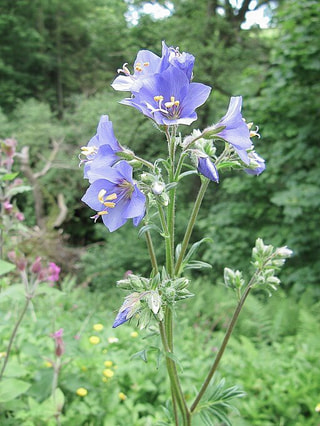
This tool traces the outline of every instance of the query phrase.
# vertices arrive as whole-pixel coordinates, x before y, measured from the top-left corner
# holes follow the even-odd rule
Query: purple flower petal
[[[198,164],[197,168],[199,172],[200,173],[212,181],[219,183],[219,175],[215,165],[212,162],[208,156],[199,156],[198,159]]]
[[[253,175],[259,175],[266,169],[265,160],[258,155],[258,154],[253,151],[249,153],[250,165],[251,165],[255,168],[247,168],[243,170],[248,174]]]
[[[120,158],[116,155],[116,151],[113,150],[110,145],[101,145],[98,150],[97,154],[95,155],[93,159],[86,162],[84,168],[84,177],[89,179],[90,184],[95,180],[99,179],[104,178],[105,168],[114,165]]]
[[[130,319],[128,318],[127,317],[127,316],[130,310],[130,308],[128,308],[121,311],[119,311],[114,321],[112,328],[115,328],[121,325]]]
[[[146,199],[144,195],[133,182],[132,177],[132,167],[125,161],[121,161],[113,167],[105,167],[98,176],[104,177],[91,182],[92,183],[81,200],[98,213],[92,217],[96,220],[101,216],[104,225],[112,232],[125,224],[128,219],[133,218],[135,227],[140,222],[145,213],[145,205]]]

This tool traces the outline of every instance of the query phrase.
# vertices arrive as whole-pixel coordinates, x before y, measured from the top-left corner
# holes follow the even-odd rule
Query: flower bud
[[[41,271],[42,267],[41,262],[41,257],[37,257],[33,264],[32,264],[31,268],[31,272],[35,274],[37,274]]]
[[[165,188],[165,184],[161,182],[157,181],[155,181],[152,185],[151,187],[153,194],[158,195],[162,194]]]
[[[287,258],[288,258],[292,256],[293,252],[293,251],[288,248],[287,246],[283,246],[283,247],[278,248],[276,252],[278,252],[276,253],[282,257]]]
[[[51,335],[55,342],[55,353],[57,357],[61,357],[65,351],[64,343],[62,338],[63,334],[63,330],[62,328],[52,334]]]

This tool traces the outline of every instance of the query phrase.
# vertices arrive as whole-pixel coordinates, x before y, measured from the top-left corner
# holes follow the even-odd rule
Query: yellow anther
[[[90,146],[92,147],[86,146],[82,147],[81,148],[81,153],[86,156],[91,155],[97,153],[98,148],[95,146]]]
[[[109,202],[107,201],[103,203],[105,207],[114,208],[116,204],[113,202]]]
[[[110,201],[110,200],[114,200],[117,199],[117,195],[114,193],[110,194],[105,197],[106,193],[106,191],[105,189],[101,189],[98,194],[98,200],[107,207],[113,208],[114,206],[115,208],[115,203]]]
[[[116,193],[113,193],[109,195],[106,197],[106,200],[113,200],[117,199],[117,197]]]
[[[98,200],[102,203],[104,203],[104,197],[106,193],[106,190],[105,189],[101,189],[98,194]]]
[[[143,71],[142,70],[142,68],[141,63],[137,63],[135,66],[135,70],[139,72]]]
[[[100,216],[108,214],[108,211],[105,210],[103,211],[98,212],[96,213]]]
[[[163,100],[163,96],[161,95],[157,95],[159,96],[154,96],[154,100],[157,102],[162,101]]]
[[[172,108],[174,106],[179,106],[180,103],[177,99],[176,101],[174,96],[171,96],[170,98],[170,102],[166,102],[165,105],[166,108]]]
[[[101,189],[98,194],[98,199],[102,204],[104,201],[104,197],[106,193],[106,190],[105,189]]]
[[[147,67],[151,64],[149,62],[145,62],[142,64],[146,67]]]

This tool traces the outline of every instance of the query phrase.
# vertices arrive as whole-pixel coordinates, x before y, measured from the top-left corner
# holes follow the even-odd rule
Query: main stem
[[[160,332],[162,343],[166,353],[166,361],[167,369],[170,380],[172,392],[174,398],[178,404],[182,416],[183,426],[191,426],[191,419],[190,412],[186,404],[179,380],[175,362],[170,356],[172,352],[169,346],[166,334],[166,329],[162,320],[159,325]]]
[[[235,310],[231,320],[228,327],[222,343],[214,362],[204,382],[203,383],[201,388],[190,409],[191,413],[195,411],[196,408],[207,388],[213,376],[216,371],[220,361],[223,355],[231,335],[240,313],[248,295],[252,287],[253,286],[249,283],[244,292]]]

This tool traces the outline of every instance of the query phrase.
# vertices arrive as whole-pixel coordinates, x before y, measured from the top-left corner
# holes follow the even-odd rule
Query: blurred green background
[[[139,239],[130,222],[112,235],[102,224],[92,224],[89,210],[80,200],[87,186],[78,163],[78,151],[95,133],[101,114],[110,115],[118,141],[150,161],[166,154],[166,145],[160,133],[139,113],[117,103],[127,94],[113,91],[110,86],[118,70],[126,61],[131,67],[139,49],[147,49],[161,55],[161,40],[195,55],[194,81],[210,85],[213,89],[208,101],[198,112],[198,120],[193,127],[201,129],[217,121],[225,114],[230,96],[243,95],[243,116],[258,125],[261,138],[255,140],[256,150],[266,160],[267,170],[258,177],[233,172],[222,174],[219,186],[211,183],[193,237],[194,242],[207,235],[213,242],[201,245],[200,257],[213,265],[213,269],[193,273],[192,278],[219,293],[224,267],[246,270],[255,239],[259,237],[275,246],[287,245],[294,253],[281,274],[284,290],[270,308],[264,304],[265,296],[259,295],[252,301],[250,314],[239,332],[246,352],[253,350],[244,339],[255,336],[258,347],[267,341],[272,346],[284,336],[291,341],[284,346],[288,351],[301,331],[299,320],[309,330],[315,344],[319,336],[319,326],[313,321],[319,313],[320,238],[319,221],[320,189],[319,185],[320,61],[320,3],[315,0],[278,0],[181,0],[150,2],[135,0],[0,0],[0,139],[15,137],[18,142],[18,151],[28,145],[30,152],[30,166],[34,173],[40,172],[37,182],[37,191],[18,195],[16,201],[34,232],[24,242],[24,251],[35,255],[39,252],[61,265],[64,277],[76,277],[76,286],[89,290],[88,304],[93,293],[109,300],[104,307],[109,312],[117,310],[122,298],[114,289],[115,283],[127,270],[146,275],[150,270],[144,239]],[[314,407],[320,400],[320,388],[313,384],[307,393],[319,394],[319,401],[303,402],[299,409],[278,414],[271,400],[263,412],[248,399],[245,411],[251,425],[315,425]],[[181,188],[178,203],[177,235],[182,237],[200,181],[194,176]],[[185,310],[194,302],[193,314],[210,322],[216,314],[201,291],[196,301],[190,300]],[[267,319],[267,330],[255,330],[251,317],[260,314]],[[51,155],[57,142],[59,149],[47,173],[40,175]],[[261,17],[265,15],[263,28],[248,20],[253,11]],[[266,383],[262,377],[252,392],[259,393]],[[295,378],[289,387],[299,386],[304,379]],[[284,320],[286,316],[297,322],[293,328]],[[36,212],[35,200],[40,198],[42,208]],[[62,221],[56,220],[64,208],[66,212]],[[267,362],[272,370],[272,359],[268,351]],[[282,347],[283,359],[291,357]],[[275,314],[284,309],[281,321]],[[192,130],[183,126],[182,133],[187,134]],[[304,312],[303,319],[298,319],[298,312]],[[293,400],[301,401],[301,396],[292,396]],[[303,417],[295,424],[297,413]],[[252,364],[260,357],[252,355]],[[261,373],[255,363],[256,375]],[[17,157],[16,169],[21,170]]]

